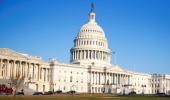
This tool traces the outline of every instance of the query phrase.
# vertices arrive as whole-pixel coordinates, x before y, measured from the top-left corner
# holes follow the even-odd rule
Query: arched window
[[[83,45],[83,41],[81,41],[81,45]]]

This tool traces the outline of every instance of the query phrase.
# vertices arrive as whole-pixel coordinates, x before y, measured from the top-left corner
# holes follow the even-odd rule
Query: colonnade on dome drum
[[[110,62],[110,53],[109,53],[105,51],[98,50],[94,50],[90,49],[91,50],[86,50],[72,49],[71,52],[71,62],[75,60],[98,60],[108,62]]]

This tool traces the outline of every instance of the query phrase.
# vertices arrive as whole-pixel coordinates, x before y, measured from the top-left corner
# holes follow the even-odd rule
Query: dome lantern
[[[89,22],[95,22],[95,17],[94,8],[94,4],[92,2],[91,7],[91,9],[89,15]]]

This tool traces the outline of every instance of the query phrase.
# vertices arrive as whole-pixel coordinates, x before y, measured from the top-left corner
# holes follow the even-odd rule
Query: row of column
[[[98,72],[91,72],[90,78],[91,76],[90,80],[91,78],[91,84],[98,85],[129,85],[130,83],[129,84],[130,80],[130,76],[125,74],[116,73],[112,73]]]
[[[101,60],[109,62],[110,60],[110,54],[108,52],[93,50],[73,50],[71,53],[72,62],[74,60],[92,59],[97,60]]]
[[[0,77],[4,78],[8,78],[14,76],[14,77],[18,75],[23,76],[26,78],[29,78],[27,79],[34,81],[32,80],[36,80],[49,81],[50,70],[51,69],[47,68],[40,67],[40,64],[26,62],[26,61],[11,60],[5,59],[0,59]]]
[[[82,40],[78,39],[80,40],[76,40],[74,44],[74,47],[78,46],[87,45],[96,45],[104,47],[108,46],[103,43],[105,42],[100,42],[92,40]]]

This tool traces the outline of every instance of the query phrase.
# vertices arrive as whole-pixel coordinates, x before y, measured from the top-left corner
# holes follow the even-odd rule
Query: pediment
[[[6,48],[0,48],[0,55],[13,57],[22,58],[27,58],[21,54],[18,53],[10,49]]]

